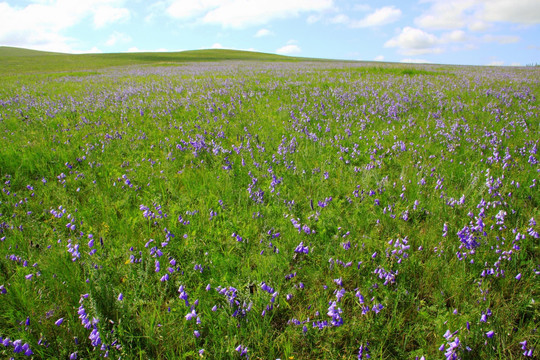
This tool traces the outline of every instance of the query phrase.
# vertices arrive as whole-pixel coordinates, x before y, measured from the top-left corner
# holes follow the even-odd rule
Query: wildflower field
[[[31,71],[1,72],[0,86],[0,358],[69,359],[248,359],[517,359],[538,357],[540,205],[539,176],[540,68],[472,67],[309,61],[250,61],[225,61],[140,64],[65,71],[40,71],[34,63]]]

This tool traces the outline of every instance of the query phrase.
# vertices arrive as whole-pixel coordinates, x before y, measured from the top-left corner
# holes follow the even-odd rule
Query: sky
[[[158,51],[176,51],[215,48],[236,49],[305,57],[374,61],[516,66],[540,63],[540,0],[359,0],[79,0],[0,0],[0,45],[70,53]]]

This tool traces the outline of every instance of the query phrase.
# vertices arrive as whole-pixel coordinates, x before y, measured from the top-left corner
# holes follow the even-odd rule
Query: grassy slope
[[[54,52],[50,52],[21,48],[5,46],[0,46],[0,57],[10,57],[17,56],[15,57],[23,56],[27,57],[30,56],[34,56],[55,55],[61,55],[61,53]]]
[[[87,54],[67,54],[46,52],[10,47],[0,47],[0,75],[13,75],[25,73],[46,72],[77,71],[117,66],[140,65],[144,64],[153,65],[173,64],[183,62],[228,61],[235,60],[264,61],[295,61],[316,60],[305,58],[293,57],[257,52],[221,49],[213,49],[176,52],[151,52],[129,53]]]
[[[529,218],[538,219],[538,194],[529,185],[534,177],[529,150],[538,137],[537,97],[523,95],[529,91],[539,95],[538,73],[520,77],[516,68],[510,73],[481,69],[445,74],[440,66],[398,65],[350,68],[321,68],[287,63],[275,71],[263,64],[231,72],[225,68],[192,76],[188,69],[163,68],[163,76],[152,77],[152,69],[140,69],[145,76],[106,74],[86,79],[53,79],[79,71],[134,64],[165,65],[182,61],[242,60],[249,56],[297,61],[288,57],[223,50],[203,50],[194,52],[80,55],[0,56],[0,75],[6,58],[20,65],[20,77],[0,76],[3,146],[0,152],[0,173],[5,191],[0,193],[0,238],[0,283],[8,289],[0,298],[0,336],[27,341],[38,358],[66,358],[77,350],[79,358],[99,358],[101,347],[94,348],[75,308],[83,305],[91,318],[97,316],[104,344],[118,339],[124,349],[111,349],[112,357],[139,358],[199,358],[197,349],[205,348],[205,358],[241,358],[234,350],[240,343],[248,347],[252,358],[357,358],[358,348],[369,340],[372,359],[443,358],[438,346],[446,342],[445,331],[458,331],[463,359],[519,358],[521,340],[538,349],[535,273],[538,244],[529,235],[511,260],[497,261],[500,255],[491,250],[510,252],[514,243],[498,241],[500,236],[515,239],[512,228],[526,234]],[[508,195],[506,229],[491,229],[471,262],[457,260],[455,254],[460,243],[456,233],[470,222],[469,211],[477,215],[480,198],[490,201],[484,170],[502,182],[497,192]],[[339,305],[345,324],[319,330],[306,321],[307,331],[287,321],[330,320],[326,310],[340,288],[348,290]],[[216,286],[239,288],[239,300],[253,302],[253,310],[245,318],[232,316],[233,309]],[[176,237],[164,250],[159,274],[144,244],[151,238],[161,242],[165,225]],[[499,162],[489,167],[484,159],[492,155],[493,135],[501,133],[499,147],[513,155],[507,170]],[[410,240],[409,256],[399,263],[396,257],[384,256],[390,238]],[[178,286],[184,285],[191,301],[200,300],[201,325],[184,318],[189,308],[179,297]],[[153,209],[154,202],[171,216],[151,222],[142,216],[141,203]],[[51,215],[61,205],[77,217],[77,234],[66,227],[67,219]],[[367,305],[384,304],[381,314],[363,313],[355,289],[364,293]],[[254,175],[266,199],[262,205],[246,195]],[[176,258],[183,272],[175,272],[167,282],[160,281],[170,256]],[[260,288],[263,280],[279,292],[274,309],[261,316],[273,296]],[[385,285],[374,271],[378,269],[396,271],[396,282]],[[300,233],[291,225],[291,216],[317,230],[315,234]],[[68,239],[81,246],[81,260],[73,261],[66,248]],[[493,268],[498,261],[506,276],[480,276],[482,270]],[[191,139],[205,139],[208,148],[195,155]],[[270,193],[268,163],[281,183]],[[488,205],[486,221],[488,230],[500,209]],[[94,233],[97,253],[90,257],[86,234]],[[491,110],[500,108],[513,116],[497,122]],[[293,249],[302,241],[311,248],[309,254],[296,254]],[[448,206],[447,201],[466,194],[466,205]],[[224,147],[229,153],[212,154],[210,143]],[[13,354],[13,347],[0,347],[0,357]],[[354,266],[329,265],[329,257]],[[317,203],[329,196],[335,198],[325,208]],[[234,231],[250,242],[239,242],[229,235]],[[444,189],[433,191],[439,178],[444,179]],[[487,308],[494,313],[484,322],[480,320]],[[449,237],[441,236],[444,222],[449,226]],[[176,219],[181,214],[191,222],[187,226]],[[306,137],[309,132],[318,135],[318,142]],[[205,272],[194,270],[194,264],[203,264]],[[186,215],[186,210],[197,210],[199,215]],[[89,293],[89,298],[79,303],[80,295]],[[492,329],[497,334],[491,339],[485,334]],[[269,230],[283,234],[271,239]],[[315,209],[320,213],[319,220],[312,220]],[[353,245],[345,250],[346,235]],[[132,254],[142,262],[128,262]],[[30,326],[19,326],[29,316]],[[44,337],[48,346],[36,345]],[[408,222],[399,217],[407,210]],[[270,240],[281,252],[271,250]],[[467,84],[477,78],[474,89]]]

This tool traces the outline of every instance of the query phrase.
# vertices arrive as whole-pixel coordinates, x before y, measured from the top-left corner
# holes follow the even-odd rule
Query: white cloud
[[[415,63],[419,64],[424,63],[430,63],[429,61],[424,59],[407,58],[405,59],[400,60],[401,63]]]
[[[516,67],[522,66],[521,63],[517,62],[513,62],[509,65],[512,66],[518,66]]]
[[[484,5],[483,12],[483,18],[488,21],[501,22],[509,22],[521,24],[536,24],[540,23],[540,1],[536,0],[483,0]]]
[[[298,45],[294,44],[288,44],[276,50],[276,53],[285,55],[296,54],[300,53],[301,52],[301,48]]]
[[[174,18],[181,19],[189,19],[203,14],[206,12],[219,6],[221,2],[220,0],[177,0],[172,2],[170,6],[166,9],[166,13]]]
[[[418,28],[409,27],[405,27],[399,33],[384,44],[384,47],[392,48],[396,48],[398,53],[409,56],[414,56],[426,54],[435,54],[449,51],[470,50],[476,48],[477,44],[484,43],[495,42],[501,44],[508,44],[517,42],[521,40],[519,36],[505,35],[485,35],[482,37],[470,36],[464,30],[458,29],[443,33],[438,36]]]
[[[470,49],[471,44],[466,42],[472,39],[462,30],[456,30],[444,33],[439,37],[418,28],[406,27],[401,30],[401,32],[389,40],[383,46],[396,48],[400,54],[411,56],[434,53],[441,53],[444,51],[449,49],[456,50],[461,48]],[[455,44],[458,43],[467,43],[458,47],[454,46],[450,48],[448,44]]]
[[[154,24],[159,17],[163,16],[163,14],[167,14],[168,9],[170,8],[170,4],[166,2],[161,0],[154,1],[156,2],[151,2],[147,5],[146,9],[146,13],[144,17],[144,22],[150,24]]]
[[[454,31],[447,33],[443,34],[440,41],[444,43],[455,42],[463,42],[467,40],[467,36],[465,32],[462,30],[454,30]]]
[[[334,24],[342,24],[347,26],[351,28],[362,28],[380,26],[388,24],[397,21],[401,17],[402,11],[392,6],[377,9],[360,20],[355,20],[344,14],[340,14],[336,15],[328,20],[329,23]]]
[[[369,14],[361,20],[357,21],[351,22],[350,26],[354,28],[369,27],[380,26],[388,24],[396,21],[400,18],[402,14],[401,10],[396,8],[393,6],[387,6],[375,10],[374,12]]]
[[[384,47],[396,47],[401,54],[408,55],[418,55],[430,53],[438,53],[442,52],[442,49],[438,47],[440,41],[435,35],[425,32],[422,30],[410,27],[405,27],[400,34],[387,41],[384,45]]]
[[[220,49],[235,50],[244,51],[256,52],[260,51],[256,49],[251,47],[252,48],[241,48],[225,46],[220,43],[213,43],[209,48],[207,47],[203,47],[199,48],[200,50],[209,49]]]
[[[426,29],[448,30],[453,29],[461,29],[466,27],[474,31],[484,31],[492,26],[492,23],[499,22],[507,22],[519,24],[536,24],[540,23],[540,1],[536,0],[427,0],[423,2],[432,3],[428,10],[415,19],[415,24],[420,27]]]
[[[197,20],[203,23],[220,25],[224,27],[239,28],[243,28],[254,25],[264,24],[276,19],[296,17],[303,13],[316,13],[333,8],[333,0],[261,0],[257,1],[243,0],[174,0],[168,8],[166,13],[174,18],[181,19],[188,19]]]
[[[379,55],[375,57],[374,60],[377,61],[383,61],[385,57],[383,55]]]
[[[467,24],[468,20],[466,12],[473,10],[477,1],[463,0],[432,0],[432,5],[426,12],[415,19],[415,24],[420,27],[428,29],[447,30],[464,28]]]
[[[72,17],[66,16],[58,16],[57,20],[53,8],[49,6],[38,4],[31,4],[23,8],[13,7],[3,1],[0,5],[0,22],[2,25],[0,28],[0,43],[6,45],[26,47],[35,49],[67,52],[71,50],[67,44],[68,38],[59,34],[59,31],[75,24]]]
[[[504,65],[504,61],[501,61],[495,60],[491,62],[485,65],[489,66],[502,66]]]
[[[516,36],[502,35],[495,36],[493,35],[486,35],[481,39],[485,42],[496,42],[500,44],[506,44],[515,43],[520,41],[520,37]]]
[[[112,33],[108,39],[105,44],[108,46],[113,46],[119,43],[127,43],[131,42],[132,39],[129,35],[115,31],[115,32]]]
[[[128,48],[126,52],[130,53],[139,52],[168,52],[169,50],[164,48],[160,48],[152,50],[139,49],[139,48],[135,46],[133,47]],[[184,51],[182,50],[176,50],[179,51]]]
[[[351,21],[347,15],[342,14],[338,14],[329,20],[330,23],[335,24],[347,24],[347,26],[350,22]]]
[[[37,1],[24,6],[11,6],[5,2],[0,2],[0,43],[7,45],[43,50],[67,52],[73,52],[78,40],[62,35],[62,32],[71,27],[78,24],[86,18],[91,17],[96,26],[102,26],[108,24],[115,19],[120,20],[119,15],[125,16],[127,9],[122,9],[122,0],[81,0],[77,1],[63,0],[50,0],[46,1]],[[104,8],[112,11],[113,15],[108,17],[102,14]]]
[[[328,9],[332,6],[332,0],[289,0],[257,1],[233,0],[207,13],[203,18],[203,22],[207,23],[218,24],[227,27],[240,28],[252,25],[267,23],[272,20],[282,18],[296,17],[303,12],[316,12]]]
[[[353,10],[355,11],[366,12],[370,10],[371,10],[371,6],[367,4],[357,4],[353,6]]]
[[[253,36],[258,37],[263,37],[267,36],[272,35],[272,32],[270,30],[266,29],[263,28],[263,29],[258,30],[256,34]]]
[[[309,24],[313,24],[321,20],[322,18],[322,16],[320,15],[310,15],[306,20],[307,23]]]
[[[98,28],[105,27],[103,26],[121,21],[128,20],[130,17],[130,11],[125,8],[117,8],[110,6],[102,6],[95,10],[94,19],[94,25]]]
[[[98,48],[94,46],[95,47],[93,47],[89,50],[85,52],[87,53],[102,53],[102,51]]]
[[[477,32],[482,32],[487,30],[492,27],[492,25],[486,22],[479,20],[475,21],[471,21],[467,26],[469,30]]]
[[[101,50],[95,46],[88,50],[77,51],[73,51],[73,53],[80,54],[93,54],[102,53],[102,50]]]

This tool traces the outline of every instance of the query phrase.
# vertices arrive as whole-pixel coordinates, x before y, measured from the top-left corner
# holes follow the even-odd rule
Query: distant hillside
[[[6,56],[32,56],[55,55],[61,55],[62,53],[42,51],[14,47],[4,46],[0,46],[0,58]]]
[[[206,62],[239,60],[260,61],[278,61],[291,62],[308,60],[313,61],[321,61],[317,59],[292,57],[266,53],[223,49],[213,49],[176,52],[151,52],[129,53],[85,54],[70,54],[47,52],[10,47],[0,46],[0,75],[15,75],[23,73],[34,73],[91,70],[115,66],[137,65],[138,64],[155,65],[188,62]]]

